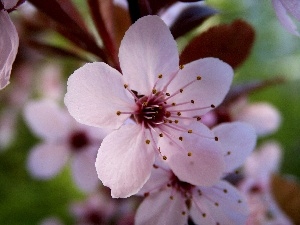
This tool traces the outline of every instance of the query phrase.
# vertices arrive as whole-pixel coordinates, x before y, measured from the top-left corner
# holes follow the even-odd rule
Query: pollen
[[[164,76],[161,74],[159,74],[158,77],[160,79]]]
[[[119,116],[122,114],[120,113],[122,112],[118,111],[115,113]]]
[[[189,151],[187,155],[190,156],[193,154],[190,152]]]
[[[188,130],[188,133],[192,133],[192,130]]]
[[[179,65],[179,69],[182,70],[184,67],[184,65]]]
[[[125,90],[128,86],[127,84],[124,84],[124,85]]]
[[[167,160],[167,157],[165,156],[163,156],[163,160]]]
[[[197,80],[201,80],[203,78],[201,76],[197,76]]]
[[[150,140],[147,139],[145,142],[147,143],[145,144],[150,144]]]

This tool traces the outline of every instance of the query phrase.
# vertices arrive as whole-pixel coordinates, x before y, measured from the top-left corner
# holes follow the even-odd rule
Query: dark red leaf
[[[170,29],[175,39],[186,34],[188,32],[200,25],[209,17],[217,13],[217,10],[214,9],[207,6],[190,6],[182,11],[174,22],[171,26]]]
[[[181,64],[185,64],[192,61],[196,60],[200,58],[211,57],[215,57],[220,59],[226,62],[235,68],[243,63],[249,55],[253,45],[255,37],[255,32],[252,26],[246,22],[242,20],[237,20],[232,23],[227,25],[226,24],[213,27],[198,36],[192,40],[182,52],[180,58]]]

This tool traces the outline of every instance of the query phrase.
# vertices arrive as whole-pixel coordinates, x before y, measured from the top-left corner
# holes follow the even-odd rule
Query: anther
[[[161,133],[160,132],[159,137],[163,137],[163,134]]]
[[[183,89],[180,89],[180,93],[184,92],[183,91]]]
[[[122,114],[120,113],[122,112],[118,111],[115,113],[119,116]]]
[[[202,79],[201,76],[197,76],[197,80],[201,80]]]
[[[230,155],[231,153],[231,151],[229,151],[228,150],[227,155]]]
[[[165,156],[163,156],[163,160],[167,160],[167,157]]]
[[[145,192],[144,195],[144,197],[148,197],[150,193],[149,192]]]
[[[201,215],[205,218],[206,217],[206,213],[204,213]]]
[[[197,121],[200,121],[201,119],[201,117],[197,117]]]
[[[215,105],[211,104],[211,108],[215,108]]]
[[[182,215],[185,215],[187,213],[184,211],[182,211]]]
[[[170,93],[166,93],[166,96],[170,96]]]
[[[192,133],[192,130],[188,130],[188,133]]]
[[[215,206],[219,206],[219,203],[217,202],[215,202]]]
[[[179,140],[182,141],[183,141],[183,137],[179,137]]]
[[[156,94],[157,92],[156,88],[155,90],[154,88],[152,91],[153,94]]]
[[[145,144],[150,144],[150,140],[147,139],[145,142],[147,143]]]
[[[174,121],[177,125],[179,121],[177,120]]]
[[[184,65],[179,65],[179,69],[182,70],[184,67]]]
[[[165,115],[167,118],[171,116],[171,114],[168,110],[167,112],[166,110]]]
[[[224,194],[225,193],[228,193],[228,190],[227,189],[223,189]]]
[[[147,106],[148,102],[143,102],[142,105],[143,107]]]
[[[216,140],[214,141],[218,141],[218,137],[213,138]]]
[[[159,74],[158,77],[159,78],[161,79],[163,76],[162,74]]]
[[[194,104],[195,103],[194,100],[191,100],[191,103]]]
[[[175,106],[176,104],[177,103],[172,103],[172,106]]]
[[[242,203],[242,199],[241,201],[239,198],[238,203]]]
[[[127,84],[124,84],[124,85],[125,90],[128,86]]]
[[[177,112],[177,115],[180,116],[181,116],[181,112]]]
[[[193,154],[190,152],[189,151],[187,155],[190,156]]]
[[[175,198],[172,196],[170,196],[170,199],[173,200]]]
[[[159,167],[157,165],[153,164],[153,168],[158,169]]]

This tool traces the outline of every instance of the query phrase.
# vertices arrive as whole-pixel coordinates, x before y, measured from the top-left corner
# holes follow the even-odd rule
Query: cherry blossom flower
[[[272,0],[272,3],[279,21],[286,30],[291,33],[297,36],[300,36],[297,26],[294,22],[290,16],[290,15],[294,17],[296,20],[300,21],[300,2],[297,0]]]
[[[29,171],[33,177],[41,179],[50,179],[58,173],[67,162],[72,155],[72,172],[75,182],[81,190],[88,192],[94,191],[99,185],[94,163],[98,147],[101,142],[102,131],[94,128],[85,126],[78,123],[71,117],[69,115],[67,111],[60,108],[58,106],[55,102],[49,100],[31,101],[25,106],[24,113],[25,118],[32,131],[38,136],[44,140],[44,142],[36,146],[30,151],[27,163],[27,166]]]
[[[279,145],[275,142],[266,142],[249,157],[246,162],[244,166],[244,173],[245,177],[238,187],[241,191],[246,197],[249,207],[250,212],[249,216],[247,220],[247,225],[262,225],[266,224],[271,225],[291,225],[292,223],[289,219],[278,206],[271,193],[270,180],[272,173],[278,171],[281,158],[281,149]]]
[[[217,138],[209,129],[200,122],[201,116],[214,108],[221,103],[228,91],[233,77],[233,70],[229,65],[215,58],[205,58],[180,66],[177,45],[168,28],[158,16],[147,16],[140,19],[128,29],[122,41],[119,51],[119,57],[122,74],[104,63],[99,62],[87,64],[75,71],[69,78],[65,103],[71,115],[79,122],[84,124],[104,128],[116,129],[104,139],[98,152],[96,167],[99,178],[105,186],[111,187],[112,197],[127,197],[138,192],[148,179],[156,156],[163,158],[180,179],[198,185],[210,185],[218,181],[222,173],[224,164]],[[130,123],[124,122],[130,120]]]
[[[0,53],[1,51],[0,60],[0,90],[7,86],[9,84],[9,80],[11,72],[13,62],[14,62],[18,49],[19,41],[18,35],[16,29],[11,20],[7,12],[3,9],[1,9],[1,1],[0,4],[0,25],[1,29],[0,36]],[[4,6],[9,1],[4,1]]]
[[[187,224],[188,217],[196,224],[226,224],[235,225],[245,224],[248,214],[248,210],[246,201],[236,188],[224,180],[220,180],[218,183],[211,186],[197,186],[180,180],[174,173],[159,162],[153,166],[151,177],[139,193],[146,197],[138,209],[135,220],[136,225],[165,224]],[[223,124],[215,128],[215,132],[225,134],[220,137],[220,141],[224,143],[222,151],[224,155],[226,166],[224,170],[224,176],[241,165],[254,148],[256,140],[254,130],[244,123]],[[248,141],[244,141],[245,137]]]

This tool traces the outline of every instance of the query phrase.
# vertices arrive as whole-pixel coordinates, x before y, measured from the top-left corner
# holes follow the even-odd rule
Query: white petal
[[[289,32],[297,36],[300,36],[300,34],[297,30],[297,26],[296,25],[292,20],[288,14],[285,7],[282,5],[283,1],[277,0],[272,0],[272,3],[276,13],[278,19],[282,26]],[[295,14],[294,12],[293,14]]]
[[[69,157],[69,151],[66,146],[61,145],[47,144],[40,144],[35,147],[30,151],[27,162],[27,168],[31,175],[36,178],[43,179],[49,179],[55,176],[62,168],[66,163]]]
[[[98,152],[96,163],[96,168],[99,178],[105,186],[108,186],[111,190],[111,195],[116,198],[121,197],[125,198],[137,193],[149,178],[155,157],[155,153],[151,144],[147,144],[141,126],[137,125],[123,125],[120,129],[113,132],[104,139]]]
[[[0,90],[2,89],[9,84],[9,80],[11,72],[13,62],[14,62],[18,49],[19,44],[19,40],[18,35],[16,29],[9,16],[7,12],[3,10],[0,10],[0,25],[1,29],[0,36],[0,53],[1,51],[0,60]]]
[[[123,122],[131,115],[127,114],[116,115],[117,111],[130,112],[134,111],[135,104],[133,98],[128,97],[128,93],[124,87],[123,79],[120,73],[116,70],[104,63],[99,62],[95,63],[88,63],[74,72],[69,78],[67,92],[65,96],[65,103],[71,115],[79,122],[87,125],[99,127],[116,128],[120,127]]]
[[[180,93],[173,97],[172,100],[176,104],[184,102],[189,102],[194,99],[194,104],[191,103],[180,106],[176,106],[171,109],[183,110],[200,108],[203,107],[207,107],[206,109],[193,111],[183,113],[191,116],[202,115],[211,110],[211,105],[218,106],[223,100],[229,90],[233,77],[233,71],[231,67],[227,64],[220,60],[215,58],[203,58],[190,63],[186,64],[182,70],[178,74],[175,78],[170,85],[167,90],[171,95],[177,91],[183,89],[182,93]],[[187,87],[185,87],[188,83],[194,81],[192,84]],[[199,75],[201,78],[200,80],[196,80]]]
[[[224,156],[226,168],[225,171],[229,173],[244,163],[246,159],[254,149],[256,144],[256,137],[255,130],[249,125],[245,123],[237,122],[231,123],[224,123],[214,128],[213,131],[218,138],[221,145]]]
[[[183,181],[196,185],[207,186],[215,184],[220,178],[224,170],[224,159],[220,144],[215,141],[213,133],[204,125],[199,122],[199,123],[190,124],[187,130],[191,129],[192,133],[184,132],[186,133],[179,133],[174,130],[172,131],[173,139],[172,141],[166,137],[162,137],[160,144],[160,150],[163,155],[168,156],[166,161],[178,178]],[[178,141],[179,136],[183,136],[183,141]]]
[[[257,135],[261,135],[259,136],[271,134],[277,130],[281,122],[281,118],[280,114],[276,108],[275,108],[271,105],[267,103],[256,103],[254,104],[249,104],[246,106],[235,115],[233,117],[234,121],[235,120],[246,122],[250,124],[255,128]]]
[[[187,218],[188,214],[185,202],[185,198],[178,191],[172,191],[171,187],[170,189],[165,189],[159,192],[152,194],[145,198],[139,207],[136,214],[135,219],[135,224],[138,225],[176,225],[174,224],[182,225],[187,223]],[[171,195],[174,199],[169,199]]]
[[[166,24],[157,16],[144,16],[132,25],[126,33],[121,43],[119,54],[120,63],[124,79],[129,85],[130,88],[136,91],[140,94],[146,95],[150,94],[159,74],[163,75],[162,81],[169,78],[179,67],[179,59],[177,45]],[[164,82],[159,82],[158,87]]]
[[[235,188],[227,182],[221,180],[219,183],[212,187],[205,188],[201,187],[197,187],[198,191],[196,189],[193,196],[194,203],[192,204],[191,215],[192,219],[198,224],[218,224],[216,223],[227,225],[240,225],[245,224],[247,217],[248,213],[248,209],[246,201],[236,188]],[[197,207],[197,205],[202,205],[202,208]],[[202,192],[200,196],[198,190]],[[205,213],[205,217],[202,217],[203,213]]]
[[[86,150],[88,149],[83,149],[81,150],[85,152],[79,153],[74,155],[72,163],[72,172],[75,182],[79,188],[85,192],[89,193],[95,191],[100,183],[96,172],[95,163],[96,158],[92,155],[91,154],[87,154]]]
[[[41,100],[39,101],[32,101],[27,104],[24,109],[24,116],[27,123],[35,134],[47,140],[52,140],[57,141],[58,139],[62,139],[66,138],[69,131],[69,127],[72,117],[69,116],[66,111],[60,108],[55,102],[48,100]]]

